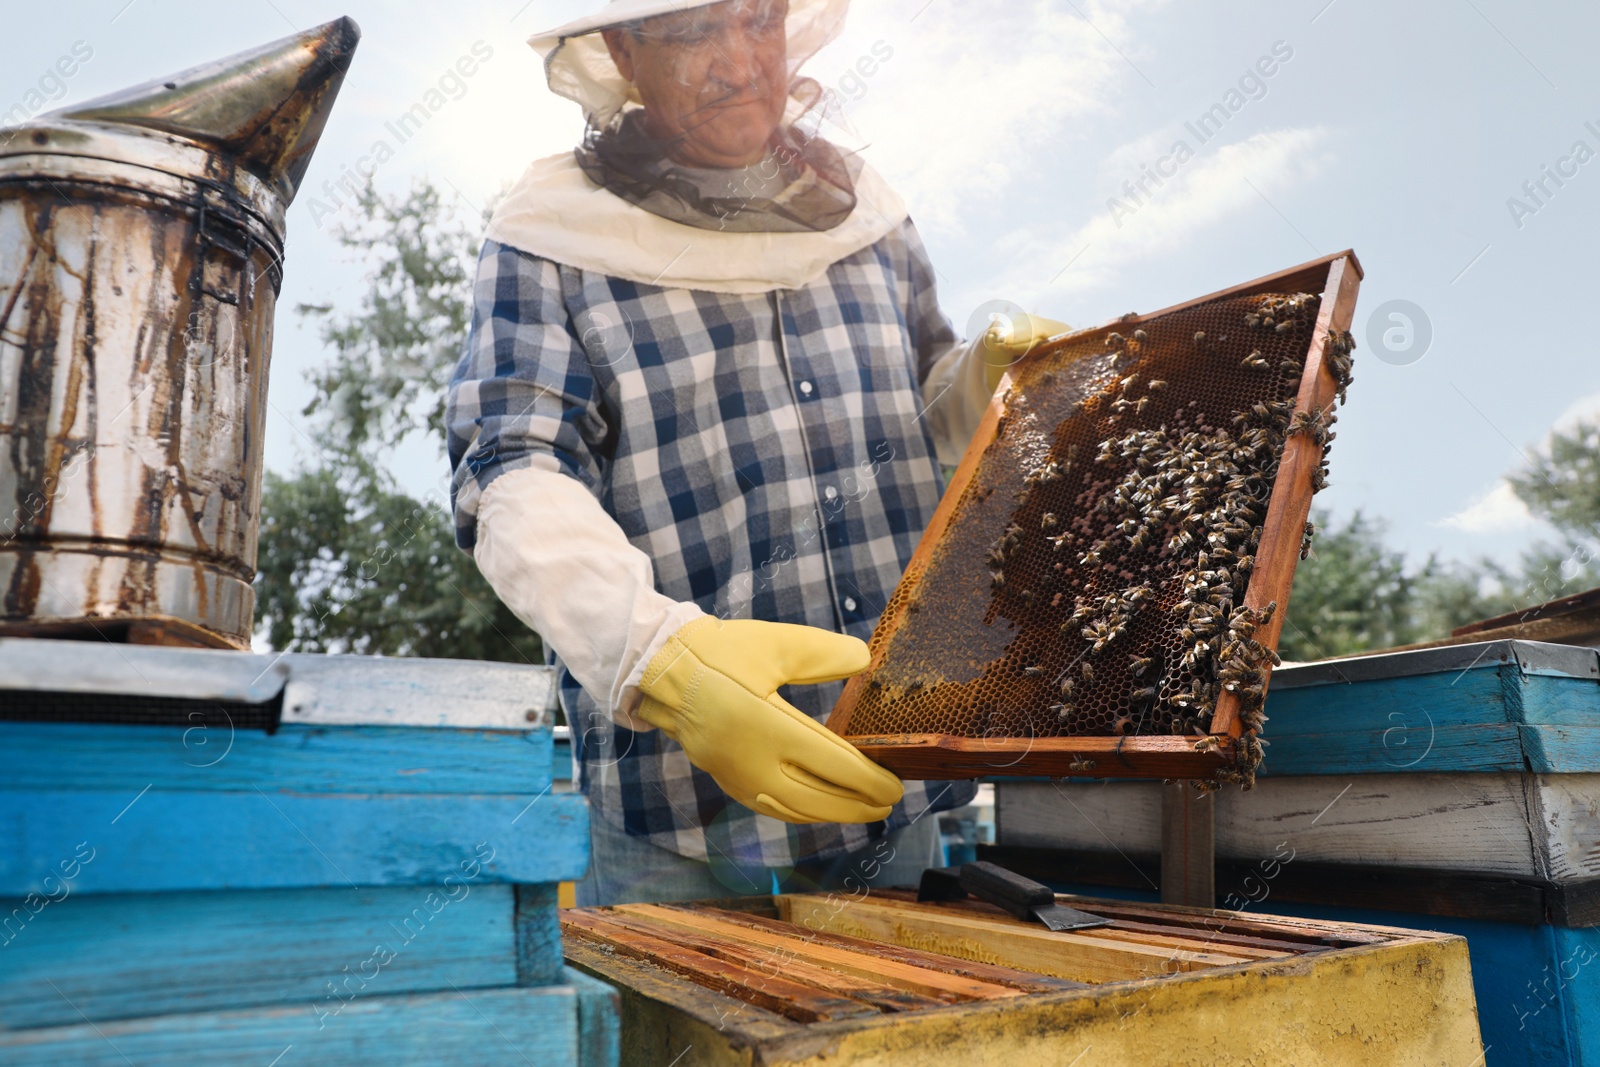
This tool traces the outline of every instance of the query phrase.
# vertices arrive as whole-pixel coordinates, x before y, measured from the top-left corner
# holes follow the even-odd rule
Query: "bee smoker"
[[[252,625],[268,371],[285,238],[285,215],[317,145],[360,35],[348,18],[237,55],[0,130],[0,633],[248,647]]]

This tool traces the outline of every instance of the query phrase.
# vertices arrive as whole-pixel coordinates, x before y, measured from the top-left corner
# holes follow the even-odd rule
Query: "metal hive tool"
[[[1001,386],[873,637],[871,667],[846,686],[829,726],[902,777],[924,779],[1046,774],[1251,781],[1261,754],[1261,708],[1314,490],[1321,488],[1334,399],[1349,382],[1351,321],[1361,267],[1347,251],[1154,314],[1135,316],[1053,341],[1026,356]]]

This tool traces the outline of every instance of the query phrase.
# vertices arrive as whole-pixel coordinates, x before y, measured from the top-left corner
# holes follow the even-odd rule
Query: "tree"
[[[1484,559],[1472,564],[1444,565],[1433,556],[1411,573],[1403,554],[1385,546],[1383,525],[1357,513],[1343,528],[1325,530],[1316,538],[1313,556],[1299,566],[1279,651],[1286,659],[1312,659],[1446,637],[1454,627],[1600,586],[1600,422],[1583,421],[1569,431],[1554,431],[1548,444],[1507,480],[1532,513],[1555,528],[1560,540],[1537,542],[1526,551],[1514,571]],[[1319,527],[1329,522],[1326,513],[1316,516]]]
[[[394,445],[415,432],[437,439],[443,468],[443,411],[445,391],[470,315],[470,286],[478,243],[430,185],[420,184],[404,197],[382,197],[369,184],[356,206],[356,218],[336,236],[369,265],[368,288],[354,312],[340,313],[327,306],[300,306],[300,314],[319,319],[331,358],[309,377],[315,395],[305,409],[318,459],[285,477],[268,472],[264,486],[257,580],[259,628],[277,649],[542,662],[541,642],[498,600],[468,555],[455,548],[446,498],[439,492],[419,500],[400,490],[386,467]]]
[[[1503,590],[1503,573],[1485,560],[1475,565],[1446,565],[1431,555],[1421,568],[1410,569],[1404,552],[1386,545],[1386,524],[1357,512],[1342,526],[1331,526],[1326,511],[1313,515],[1319,529],[1310,558],[1298,565],[1278,652],[1287,660],[1312,660],[1444,637],[1456,626],[1508,609]]]
[[[1507,480],[1532,513],[1555,528],[1561,540],[1539,542],[1524,554],[1516,607],[1531,606],[1600,585],[1600,569],[1595,562],[1600,553],[1600,422],[1582,420],[1570,431],[1553,431],[1547,448],[1535,454],[1522,470]]]

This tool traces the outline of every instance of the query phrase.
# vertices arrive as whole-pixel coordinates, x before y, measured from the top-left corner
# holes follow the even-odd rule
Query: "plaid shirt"
[[[658,591],[715,615],[809,625],[868,638],[942,495],[942,483],[919,387],[935,361],[957,342],[938,306],[931,264],[909,219],[876,243],[833,264],[826,274],[802,288],[749,296],[656,287],[559,264],[489,240],[481,251],[471,329],[451,386],[447,417],[458,545],[474,547],[477,500],[496,476],[548,456],[591,490],[633,543],[653,560]],[[862,826],[784,824],[736,804],[663,733],[626,730],[562,669],[561,698],[575,739],[581,786],[599,817],[682,855],[777,867],[854,850],[928,812],[966,804],[975,792],[971,783],[907,783],[905,798],[885,823]],[[786,688],[782,694],[807,715],[824,720],[843,683]]]

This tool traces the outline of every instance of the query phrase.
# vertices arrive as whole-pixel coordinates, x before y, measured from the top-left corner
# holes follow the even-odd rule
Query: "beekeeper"
[[[868,165],[819,136],[827,101],[798,68],[841,30],[848,0],[612,0],[602,12],[534,37],[553,91],[582,105],[589,125],[578,149],[534,163],[497,208],[480,255],[470,332],[449,392],[447,417],[457,535],[500,597],[552,650],[592,817],[592,864],[578,897],[584,904],[909,882],[938,857],[937,812],[969,802],[971,783],[903,783],[822,726],[845,678],[868,666],[867,638],[941,497],[940,463],[958,459],[1008,361],[1060,324],[1003,320],[974,344],[961,344],[937,304],[933,269],[902,201]]]

